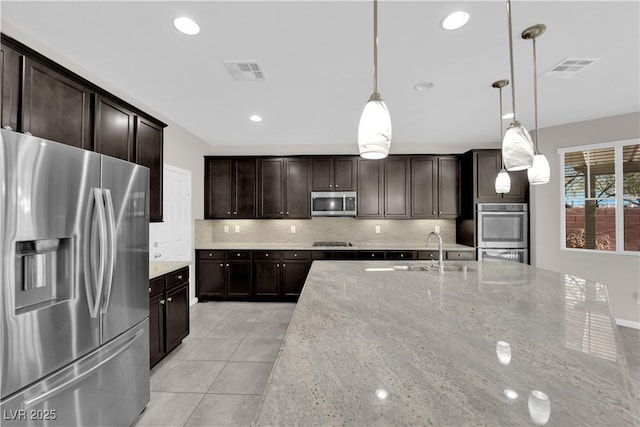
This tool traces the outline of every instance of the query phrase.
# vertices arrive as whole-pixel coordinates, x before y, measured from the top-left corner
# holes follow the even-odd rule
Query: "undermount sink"
[[[410,264],[408,265],[396,265],[392,266],[393,270],[404,271],[438,271],[438,265],[416,265]],[[473,271],[473,269],[465,265],[453,264],[445,264],[442,269],[447,272],[462,272]]]

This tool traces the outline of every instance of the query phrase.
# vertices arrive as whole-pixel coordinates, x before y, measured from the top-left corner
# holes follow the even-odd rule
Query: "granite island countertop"
[[[155,278],[191,265],[191,261],[150,261],[149,264],[149,279]]]
[[[312,266],[269,379],[255,425],[340,425],[359,426],[390,425],[588,426],[636,426],[639,422],[637,397],[632,398],[626,362],[618,332],[613,321],[605,285],[572,276],[539,269],[513,262],[458,262],[468,266],[467,272],[400,271],[366,271],[400,264],[392,261],[317,261]],[[430,261],[412,261],[411,265],[430,265]]]

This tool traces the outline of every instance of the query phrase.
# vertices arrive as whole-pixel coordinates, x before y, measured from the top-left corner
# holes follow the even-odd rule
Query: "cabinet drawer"
[[[416,255],[415,251],[387,251],[386,256],[387,259],[393,259],[391,260],[400,259],[415,259]]]
[[[329,251],[312,251],[311,255],[313,260],[332,259],[333,257],[333,253]]]
[[[357,259],[358,252],[354,251],[337,251],[333,253],[333,258],[337,260],[353,260]]]
[[[376,259],[376,260],[385,258],[385,252],[383,251],[358,251],[358,258],[363,260],[370,259]]]
[[[283,251],[282,254],[282,258],[286,260],[298,260],[296,259],[304,260],[308,260],[310,255],[309,251]]]
[[[254,251],[253,254],[253,258],[257,260],[272,260],[270,259],[279,260],[283,254],[279,251]],[[228,258],[231,259],[244,259],[246,258],[241,258],[237,256],[238,252],[233,253],[234,257],[235,258]]]
[[[226,255],[227,260],[249,260],[253,257],[250,255],[252,255],[250,251],[228,251],[227,250]]]
[[[149,295],[152,296],[161,293],[165,290],[165,276],[160,276],[149,281]]]
[[[439,254],[437,250],[427,250],[425,251],[418,251],[418,259],[423,260],[427,259],[430,260],[432,259],[437,260],[439,256]]]
[[[462,260],[475,260],[475,255],[473,251],[447,251],[446,254],[446,259],[449,260],[455,260],[453,259]]]
[[[183,269],[166,274],[166,288],[169,289],[179,284],[187,282],[189,278],[189,268],[183,268]]]
[[[225,257],[225,253],[224,251],[208,250],[199,250],[198,253],[198,259],[224,259]]]

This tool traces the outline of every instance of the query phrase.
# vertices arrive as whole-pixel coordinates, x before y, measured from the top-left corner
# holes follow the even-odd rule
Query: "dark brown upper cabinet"
[[[101,95],[96,95],[95,99],[94,114],[95,121],[94,128],[94,151],[117,158],[128,161],[134,161],[134,153],[133,146],[134,140],[135,114],[127,108],[112,100]]]
[[[312,160],[312,191],[355,191],[357,187],[357,157],[314,157]]]
[[[357,216],[360,218],[378,218],[384,215],[384,160],[372,160],[358,159],[357,198]]]
[[[21,131],[43,138],[84,149],[92,149],[90,116],[92,91],[80,83],[69,78],[25,56],[23,60],[22,117]]]
[[[258,218],[310,218],[310,188],[311,182],[310,161],[305,158],[263,158],[258,160]]]
[[[459,214],[459,163],[456,156],[415,156],[411,158],[411,197],[412,205],[411,218],[440,218],[455,219]]]
[[[243,218],[244,219],[256,217],[257,162],[255,158],[219,158],[205,157],[205,219]]]
[[[16,131],[18,128],[18,122],[20,102],[20,86],[21,66],[20,68],[21,55],[15,50],[2,43],[0,53],[0,74],[1,83],[0,90],[2,91],[0,95],[0,126],[3,128]]]
[[[135,157],[135,162],[150,169],[150,222],[161,222],[163,217],[163,128],[155,123],[137,115],[136,120]]]
[[[384,161],[384,216],[390,218],[408,218],[410,215],[410,204],[411,206],[410,191],[411,187],[410,162],[408,157],[400,156],[387,157]]]

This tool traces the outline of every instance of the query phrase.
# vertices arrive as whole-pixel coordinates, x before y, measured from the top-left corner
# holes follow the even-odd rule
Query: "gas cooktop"
[[[314,242],[313,245],[315,247],[321,246],[322,247],[343,247],[352,246],[352,244],[347,242],[341,241],[343,242],[327,242],[317,241],[319,242]]]

